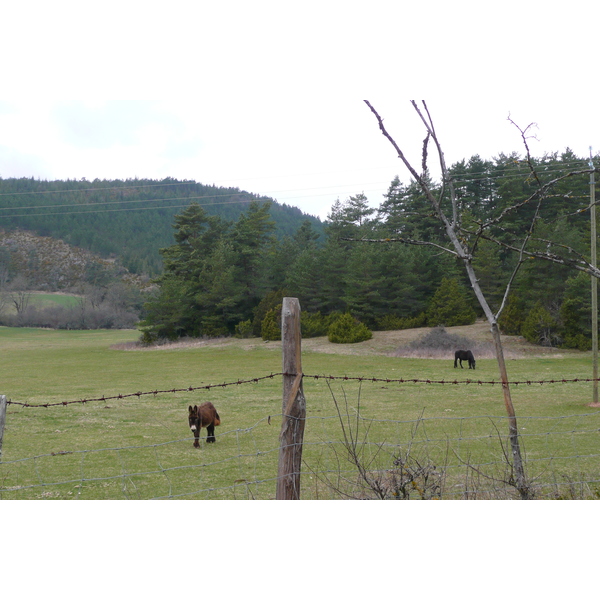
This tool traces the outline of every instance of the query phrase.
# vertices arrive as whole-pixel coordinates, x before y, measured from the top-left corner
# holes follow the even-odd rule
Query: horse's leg
[[[455,356],[454,364],[454,368],[457,368],[457,359]]]
[[[198,448],[200,447],[199,440],[199,436],[200,430],[198,427],[196,430],[195,428],[193,432],[194,434],[194,440],[193,447]]]
[[[207,426],[207,443],[214,443],[216,440],[214,434],[214,428],[215,428],[214,424],[211,424]]]

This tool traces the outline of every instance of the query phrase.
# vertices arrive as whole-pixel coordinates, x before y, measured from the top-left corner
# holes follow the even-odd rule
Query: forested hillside
[[[299,297],[306,319],[303,328],[322,334],[328,315],[348,312],[372,329],[390,329],[424,325],[458,325],[473,322],[480,310],[466,281],[463,265],[442,249],[447,243],[439,221],[432,217],[430,204],[415,182],[405,185],[395,178],[378,210],[371,208],[362,193],[334,204],[326,223],[326,243],[317,243],[315,233],[308,224],[292,237],[272,243],[268,215],[255,207],[229,231],[194,208],[176,219],[176,244],[164,250],[165,270],[159,295],[148,304],[144,330],[149,338],[250,332],[265,335],[265,319],[269,316],[271,330],[278,320],[272,316],[284,294]],[[533,160],[537,176],[517,154],[488,160],[475,156],[451,166],[451,176],[459,201],[465,236],[477,230],[478,223],[489,219],[492,224],[485,230],[501,244],[473,235],[473,261],[482,289],[491,305],[498,310],[506,284],[521,256],[510,247],[535,223],[535,233],[530,242],[530,248],[552,246],[554,253],[567,246],[589,257],[590,237],[589,203],[589,176],[570,177],[554,187],[541,204],[526,201],[541,183],[586,166],[587,162],[568,151]],[[585,349],[589,347],[590,329],[589,276],[547,261],[525,261],[518,272],[501,324],[504,332],[522,334],[532,342]],[[431,242],[434,246],[388,241],[398,238]],[[432,186],[444,199],[447,188],[433,182]],[[493,225],[500,215],[502,224]]]
[[[318,219],[304,214],[297,208],[286,205],[233,188],[222,188],[200,184],[194,181],[178,181],[173,179],[151,180],[40,181],[32,178],[0,179],[0,228],[9,231],[16,229],[31,231],[41,236],[55,238],[105,257],[117,258],[126,269],[137,274],[155,275],[161,272],[162,266],[159,249],[171,244],[173,240],[172,224],[175,215],[193,202],[200,204],[210,215],[216,215],[234,222],[252,201],[271,202],[270,214],[275,224],[275,234],[280,238],[294,233],[304,219],[309,219],[317,231],[322,234],[322,224]]]

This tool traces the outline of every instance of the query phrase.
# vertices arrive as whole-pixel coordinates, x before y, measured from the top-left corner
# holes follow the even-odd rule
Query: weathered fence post
[[[2,447],[4,430],[5,426],[6,416],[7,400],[5,395],[0,395],[0,463],[2,459]]]
[[[306,403],[303,391],[302,378],[301,349],[300,308],[299,299],[286,297],[283,301],[282,308],[282,345],[283,379],[282,424],[280,436],[279,458],[276,499],[300,499],[300,475],[306,412]]]

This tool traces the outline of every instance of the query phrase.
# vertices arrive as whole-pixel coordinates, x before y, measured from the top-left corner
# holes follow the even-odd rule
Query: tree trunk
[[[510,447],[513,461],[512,465],[514,473],[514,484],[523,500],[530,498],[523,461],[521,455],[516,416],[512,401],[506,365],[504,357],[501,336],[498,326],[496,317],[489,306],[481,290],[471,262],[465,258],[465,266],[475,294],[490,325],[502,387],[504,402],[508,418]],[[454,245],[460,248],[459,244]]]
[[[522,499],[529,499],[529,489],[526,480],[523,462],[521,455],[516,416],[511,396],[500,333],[497,323],[493,322],[491,328],[502,385],[505,407],[508,415],[509,435],[515,478],[515,485],[520,494]]]

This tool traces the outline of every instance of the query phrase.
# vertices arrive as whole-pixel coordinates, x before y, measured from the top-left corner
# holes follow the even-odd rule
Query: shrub
[[[247,321],[242,321],[237,324],[235,328],[235,337],[240,338],[248,338],[253,337],[253,327],[252,320],[245,320]]]
[[[582,302],[578,299],[568,298],[563,301],[560,310],[560,315],[562,323],[563,342],[561,347],[582,350],[590,350],[592,347],[591,332],[591,328],[585,327],[589,312],[582,310]]]
[[[399,330],[423,327],[426,325],[427,319],[426,315],[424,312],[414,317],[399,317],[392,315],[387,315],[377,320],[377,326],[378,330],[382,331]]]
[[[583,351],[588,351],[592,349],[592,340],[588,338],[582,333],[576,334],[565,334],[561,347],[571,349],[575,349]]]
[[[558,333],[558,324],[547,309],[539,302],[529,312],[525,319],[521,329],[521,333],[529,343],[538,344],[544,346],[553,346],[558,344],[560,340]]]
[[[262,335],[262,324],[269,310],[276,309],[282,305],[283,298],[290,295],[286,290],[276,290],[268,293],[265,296],[253,310],[254,317],[252,321],[253,334],[256,336]]]
[[[301,314],[301,329],[303,338],[307,338],[318,337],[327,335],[330,325],[340,316],[339,313],[333,313],[329,315],[323,315],[319,312],[315,313],[308,313],[303,311]]]
[[[279,304],[278,306],[267,311],[261,325],[261,336],[264,341],[276,341],[281,339],[281,329],[280,325],[281,321],[281,316],[282,304]]]
[[[444,327],[436,327],[425,335],[409,344],[410,349],[423,350],[440,350],[452,352],[458,349],[467,349],[473,347],[473,343],[467,338],[457,335],[448,333]]]
[[[508,298],[506,305],[498,320],[498,325],[502,333],[506,335],[520,335],[524,319],[523,318],[523,306],[521,301],[512,293]]]
[[[226,326],[222,324],[222,319],[219,315],[214,317],[209,317],[202,319],[201,324],[201,332],[203,337],[214,338],[225,337],[229,335],[230,333]]]
[[[356,319],[349,313],[345,313],[337,318],[330,326],[328,332],[328,338],[331,343],[356,343],[368,340],[372,338],[372,332],[362,323]]]

